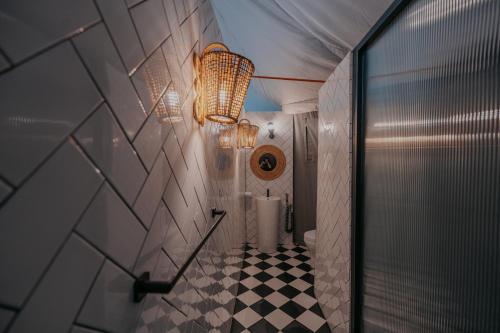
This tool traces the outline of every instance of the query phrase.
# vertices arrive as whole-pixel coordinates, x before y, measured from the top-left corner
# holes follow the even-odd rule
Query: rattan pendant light
[[[250,60],[240,55],[229,52],[229,50],[224,44],[218,43],[214,43],[207,46],[203,52],[199,62],[195,59],[195,64],[197,68],[197,78],[195,85],[198,90],[198,95],[195,104],[195,118],[202,124],[201,118],[204,117],[208,120],[224,124],[232,124],[237,123],[247,92],[251,77],[254,72],[254,65]]]
[[[238,132],[237,135],[237,142],[238,148],[251,149],[256,146],[257,136],[260,127],[251,124],[249,120],[245,119],[241,119],[237,127]]]

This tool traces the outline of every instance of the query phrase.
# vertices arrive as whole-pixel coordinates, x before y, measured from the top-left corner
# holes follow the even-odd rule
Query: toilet
[[[304,233],[304,241],[309,251],[311,259],[311,267],[314,268],[315,258],[315,254],[316,248],[315,250],[316,238],[316,230],[309,230]]]

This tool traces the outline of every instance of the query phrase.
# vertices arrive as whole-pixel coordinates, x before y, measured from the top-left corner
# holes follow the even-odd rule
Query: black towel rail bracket
[[[137,303],[141,301],[147,294],[167,294],[171,291],[187,269],[198,253],[226,215],[226,211],[213,208],[211,212],[213,217],[220,215],[219,219],[214,223],[205,236],[179,270],[173,278],[169,281],[155,281],[150,279],[150,272],[145,272],[140,275],[140,277],[135,280],[133,287],[133,301]]]
[[[225,211],[223,210],[219,210],[216,208],[212,208],[211,211],[212,218],[214,218],[219,215],[225,214]]]

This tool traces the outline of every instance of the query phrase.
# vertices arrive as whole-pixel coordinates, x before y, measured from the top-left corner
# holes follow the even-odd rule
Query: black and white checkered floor
[[[310,263],[310,259],[307,251],[304,247],[288,246],[278,246],[278,252],[271,254],[260,253],[257,249],[247,246],[245,252],[231,330],[232,333],[247,332],[257,333],[278,332],[298,332],[302,333],[313,332],[331,332],[315,297],[313,284],[314,278]]]

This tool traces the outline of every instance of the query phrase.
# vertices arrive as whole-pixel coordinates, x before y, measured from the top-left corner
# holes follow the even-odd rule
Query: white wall
[[[232,257],[232,249],[244,241],[244,212],[237,194],[244,190],[238,151],[231,152],[231,163],[223,170],[217,165],[215,150],[216,126],[201,128],[192,120],[193,88],[193,54],[212,41],[220,41],[221,36],[209,1],[153,0],[76,0],[72,1],[54,0],[33,1],[17,0],[0,3],[0,188],[0,332],[165,332],[177,325],[182,332],[198,332],[216,328],[228,332],[239,271],[238,258]],[[152,271],[154,278],[167,279],[173,275],[213,222],[208,210],[214,206],[227,210],[229,214],[170,295],[163,297],[149,295],[140,305],[130,302],[133,279],[145,271]],[[179,94],[183,119],[175,124],[159,124],[155,112],[166,111],[166,88]]]
[[[282,198],[279,239],[282,244],[292,244],[292,234],[285,233],[285,218],[286,214],[285,197],[286,193],[289,193],[289,202],[293,204],[293,115],[285,114],[281,112],[247,112],[242,116],[249,119],[251,123],[260,127],[256,147],[269,144],[277,146],[284,152],[286,159],[286,167],[284,173],[278,178],[271,181],[262,180],[256,177],[251,170],[250,165],[251,156],[254,150],[249,150],[245,151],[246,175],[246,191],[251,192],[253,197],[257,196],[266,195],[266,189],[270,189],[271,195],[278,196]],[[255,201],[251,199],[247,199],[246,210],[246,232],[247,242],[253,244],[257,244],[257,230]],[[274,139],[270,139],[267,127],[268,122],[273,122],[275,130],[275,135]]]
[[[336,332],[349,332],[350,298],[350,249],[351,161],[351,93],[352,71],[351,53],[344,60],[339,64],[319,92],[318,181],[317,210],[316,256],[315,275],[315,291],[320,305],[331,328]]]

